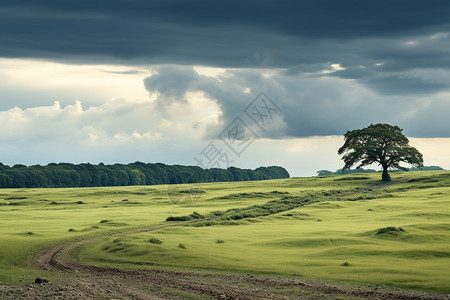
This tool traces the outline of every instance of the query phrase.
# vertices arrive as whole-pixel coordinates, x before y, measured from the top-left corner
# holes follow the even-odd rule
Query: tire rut
[[[77,286],[81,293],[87,293],[89,299],[182,299],[194,295],[214,299],[336,299],[336,297],[351,297],[363,299],[380,299],[423,300],[434,299],[445,300],[450,299],[445,295],[429,294],[409,291],[383,288],[376,286],[372,289],[343,285],[335,285],[309,280],[275,277],[228,274],[180,272],[165,270],[153,270],[132,269],[87,265],[76,262],[72,259],[81,246],[87,243],[96,241],[103,237],[98,237],[83,240],[64,243],[42,250],[33,257],[32,264],[37,269],[47,271],[58,271],[66,284]],[[168,227],[185,226],[186,223],[163,225],[129,232],[145,232],[154,231]],[[114,235],[126,234],[122,232]]]

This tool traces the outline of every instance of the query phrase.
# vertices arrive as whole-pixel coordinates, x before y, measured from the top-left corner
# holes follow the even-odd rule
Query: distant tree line
[[[342,175],[354,173],[372,173],[381,172],[373,169],[368,169],[358,168],[356,169],[339,169],[334,172],[327,170],[323,170],[317,171],[318,176],[337,175]],[[414,171],[429,170],[427,171],[434,170],[444,170],[444,169],[438,166],[425,166],[421,168],[413,167],[409,168],[408,171]],[[393,170],[390,172],[400,172],[403,170]]]
[[[51,163],[45,166],[38,165],[28,166],[18,164],[11,167],[0,163],[0,188],[34,188],[87,187],[114,186],[144,185],[208,182],[244,181],[255,180],[262,180],[286,178],[290,177],[289,173],[283,168],[278,166],[260,167],[254,170],[231,167],[224,169],[214,168],[206,169],[196,166],[168,165],[160,163],[152,163],[134,162],[136,163],[107,165],[101,163],[97,165],[86,163],[81,164],[61,163]]]

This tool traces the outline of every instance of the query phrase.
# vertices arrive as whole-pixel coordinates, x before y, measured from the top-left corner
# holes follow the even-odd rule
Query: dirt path
[[[335,285],[327,284],[316,281],[287,278],[242,275],[184,272],[178,272],[163,270],[140,270],[93,266],[76,263],[71,259],[77,250],[78,244],[95,241],[94,239],[61,244],[44,250],[36,254],[33,259],[33,265],[40,270],[53,271],[58,283],[32,283],[25,285],[0,285],[0,299],[7,299],[178,299],[405,299],[450,299],[445,295],[436,295],[424,294],[397,289],[388,289],[376,286],[366,286],[362,288],[345,285]],[[151,231],[161,229],[161,225],[144,231]],[[180,226],[175,224],[167,226]]]

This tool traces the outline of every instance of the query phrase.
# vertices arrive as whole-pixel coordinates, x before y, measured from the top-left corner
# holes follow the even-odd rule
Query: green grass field
[[[32,254],[41,249],[76,238],[99,237],[92,242],[83,244],[76,258],[83,263],[128,267],[185,270],[205,270],[217,272],[261,274],[302,278],[352,282],[360,284],[377,284],[444,293],[450,293],[450,171],[428,171],[424,172],[394,173],[392,184],[384,185],[380,182],[380,174],[355,174],[343,176],[300,178],[266,181],[199,184],[180,186],[166,186],[93,188],[0,190],[0,282],[18,282],[32,278],[37,273],[30,268]],[[206,219],[181,222],[165,222],[166,218],[172,216],[188,216],[195,211]],[[159,225],[169,226],[149,233],[142,230]]]

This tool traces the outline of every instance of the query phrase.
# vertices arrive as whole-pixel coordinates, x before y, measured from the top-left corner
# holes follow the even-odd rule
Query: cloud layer
[[[213,138],[236,117],[245,117],[243,110],[260,92],[267,92],[282,110],[281,123],[272,123],[261,136],[271,138],[302,137],[330,135],[341,135],[351,129],[363,127],[373,123],[384,122],[396,124],[406,129],[407,135],[419,137],[450,137],[450,121],[444,115],[450,107],[449,92],[438,93],[431,96],[389,95],[381,95],[352,80],[335,76],[315,77],[306,77],[296,74],[288,74],[283,70],[278,71],[254,69],[227,70],[214,77],[199,74],[190,66],[164,66],[155,69],[155,74],[144,80],[145,86],[149,92],[158,94],[157,102],[163,107],[176,102],[185,103],[184,95],[189,92],[201,92],[218,104],[221,113],[218,126],[211,128],[208,137]],[[334,70],[335,73],[342,72]]]
[[[96,63],[100,62],[132,64],[175,64],[241,68],[287,68],[289,73],[308,73],[326,68],[329,64],[340,64],[343,69],[332,75],[342,78],[351,78],[381,94],[424,94],[435,93],[449,89],[445,79],[449,76],[450,54],[447,50],[450,46],[450,2],[443,0],[429,2],[400,0],[394,2],[385,0],[373,2],[352,0],[336,1],[332,0],[286,1],[239,1],[213,2],[201,0],[185,2],[176,0],[162,1],[96,1],[62,1],[48,0],[40,1],[22,0],[18,1],[3,1],[0,5],[0,57],[34,57],[75,62]]]
[[[275,156],[269,161],[287,163],[300,154],[309,155],[320,153],[334,157],[335,152],[317,151],[317,145],[328,145],[333,148],[341,141],[337,138],[348,130],[383,121],[398,125],[411,137],[450,137],[450,120],[447,115],[450,110],[450,1],[442,0],[429,2],[400,0],[396,1],[322,0],[292,1],[205,1],[155,0],[108,1],[9,0],[0,2],[0,136],[1,156],[10,161],[23,162],[64,160],[71,161],[129,161],[135,159],[192,164],[192,157],[202,149],[201,143],[217,139],[223,129],[237,117],[243,118],[262,139],[254,142],[270,152],[279,151],[286,160]],[[284,113],[262,131],[244,114],[244,108],[261,92],[266,92]],[[251,162],[265,162],[264,150],[253,148]],[[304,164],[315,159],[305,158]]]

